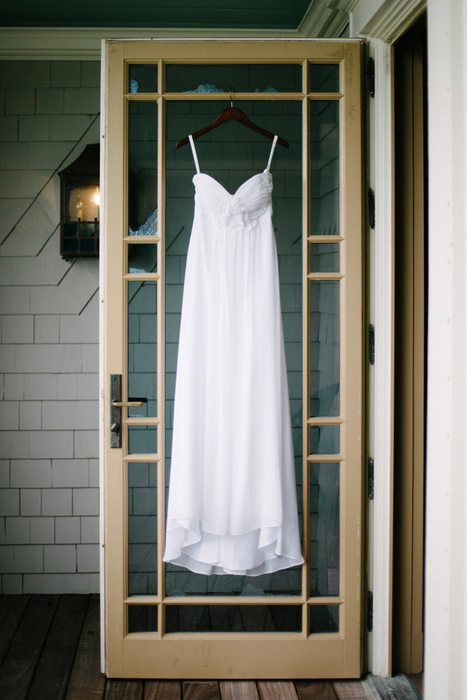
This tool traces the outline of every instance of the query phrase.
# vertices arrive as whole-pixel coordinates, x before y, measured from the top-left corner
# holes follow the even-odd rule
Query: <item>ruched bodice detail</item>
[[[272,215],[272,204],[271,200],[272,186],[272,176],[267,170],[252,176],[246,181],[231,195],[216,179],[205,173],[197,173],[193,178],[195,189],[195,200],[196,214],[205,217],[216,225],[230,229],[249,228],[257,224],[259,218],[265,214]]]

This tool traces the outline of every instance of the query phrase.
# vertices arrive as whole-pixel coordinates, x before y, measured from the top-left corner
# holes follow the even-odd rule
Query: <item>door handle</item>
[[[131,400],[126,402],[116,401],[112,401],[111,404],[114,407],[120,408],[125,407],[139,407],[143,405],[143,401],[138,400],[132,401]]]
[[[121,384],[122,375],[112,374],[110,378],[110,448],[121,448]]]
[[[148,402],[146,398],[136,398],[129,397],[128,401],[122,401],[122,394],[121,390],[122,376],[118,374],[111,374],[110,379],[110,448],[121,448],[122,444],[121,435],[122,416],[121,414],[122,408],[128,408],[139,407]]]

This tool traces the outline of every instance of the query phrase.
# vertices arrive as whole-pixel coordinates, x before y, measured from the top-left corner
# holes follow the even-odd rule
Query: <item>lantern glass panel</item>
[[[95,184],[91,185],[69,185],[66,194],[66,211],[65,213],[67,222],[80,221],[90,221],[99,220],[99,188]]]

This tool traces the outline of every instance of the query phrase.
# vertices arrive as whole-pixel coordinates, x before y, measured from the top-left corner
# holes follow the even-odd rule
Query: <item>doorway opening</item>
[[[393,662],[394,670],[414,674],[423,670],[424,510],[426,401],[427,227],[428,192],[427,188],[426,67],[426,14],[412,27],[394,46],[395,122],[395,394],[394,417],[394,535]]]

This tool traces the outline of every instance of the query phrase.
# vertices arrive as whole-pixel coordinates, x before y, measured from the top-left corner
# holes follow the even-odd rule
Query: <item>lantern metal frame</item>
[[[86,218],[72,217],[70,209],[70,194],[76,190],[85,190],[89,188],[99,188],[99,168],[100,164],[99,149],[99,144],[91,144],[86,146],[83,152],[74,162],[58,173],[61,181],[60,198],[60,253],[63,259],[83,257],[95,257],[99,255],[99,203],[95,203],[94,217],[92,218],[87,214]]]

